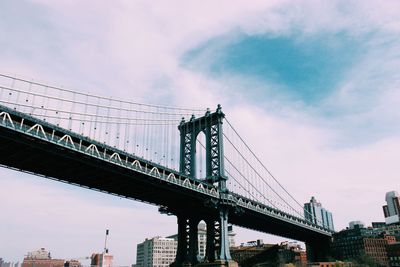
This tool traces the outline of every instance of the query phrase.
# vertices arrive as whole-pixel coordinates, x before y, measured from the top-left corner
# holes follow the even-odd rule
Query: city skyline
[[[335,229],[340,231],[351,220],[384,221],[382,207],[385,203],[385,192],[399,190],[396,157],[400,147],[398,119],[399,79],[395,71],[400,63],[396,56],[400,51],[395,41],[400,31],[397,21],[399,6],[394,1],[361,3],[336,1],[329,3],[314,2],[293,4],[284,1],[256,2],[252,5],[222,3],[218,6],[211,2],[200,5],[179,2],[154,6],[146,3],[117,3],[111,7],[104,3],[82,3],[42,1],[3,1],[0,5],[0,31],[4,48],[0,53],[0,70],[81,91],[157,104],[167,100],[173,105],[215,108],[221,102],[225,112],[282,184],[303,204],[313,194],[333,213]],[[0,208],[2,215],[0,234],[8,242],[0,246],[5,261],[21,261],[21,254],[39,247],[51,248],[58,257],[76,257],[102,249],[104,229],[111,229],[110,247],[117,265],[128,265],[134,262],[135,244],[151,233],[163,236],[176,232],[176,217],[158,214],[156,207],[66,185],[1,168],[0,173]],[[274,239],[264,234],[238,229],[238,243],[254,239]]]

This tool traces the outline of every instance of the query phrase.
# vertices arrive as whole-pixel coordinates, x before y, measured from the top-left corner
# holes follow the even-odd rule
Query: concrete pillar
[[[228,224],[228,209],[224,207],[221,207],[219,212],[220,218],[219,217],[220,223],[220,238],[219,255],[218,259],[224,261],[228,261],[232,260],[229,248]]]
[[[178,242],[176,259],[175,260],[174,265],[178,266],[182,266],[184,262],[188,262],[188,221],[186,217],[186,216],[181,215],[177,215],[178,227]]]
[[[308,242],[306,242],[306,244],[307,258],[308,262],[318,262],[329,261],[331,257],[331,241],[330,237],[325,239]]]
[[[190,218],[189,221],[189,246],[188,259],[192,266],[196,265],[198,262],[198,226],[200,219],[196,218]]]
[[[215,253],[216,255],[215,246],[215,220],[213,219],[208,219],[207,221],[206,219],[207,228],[206,253],[205,260],[208,262],[214,262],[215,260]]]

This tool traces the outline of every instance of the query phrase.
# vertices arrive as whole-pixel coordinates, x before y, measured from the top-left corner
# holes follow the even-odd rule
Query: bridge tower
[[[178,128],[180,132],[180,172],[185,175],[195,178],[196,170],[196,146],[197,136],[202,132],[204,133],[206,138],[205,142],[206,150],[206,175],[205,179],[212,184],[218,183],[219,191],[226,192],[226,182],[227,178],[224,173],[223,135],[223,131],[222,126],[225,115],[222,111],[221,107],[219,104],[216,112],[212,113],[208,110],[204,117],[195,118],[194,114],[187,123],[183,118]]]
[[[235,206],[227,200],[223,202],[214,202],[206,200],[204,204],[213,207],[215,211],[213,214],[201,215],[195,211],[171,211],[177,216],[178,222],[178,246],[176,259],[172,266],[193,266],[197,265],[218,266],[237,266],[237,263],[232,260],[229,249],[228,228],[228,216],[229,212]],[[217,186],[220,194],[228,195],[226,184],[228,178],[224,172],[223,131],[223,120],[225,116],[219,104],[215,112],[210,112],[209,109],[203,117],[195,118],[193,115],[189,121],[182,120],[178,128],[180,132],[180,172],[185,175],[196,179],[196,144],[198,136],[202,131],[205,135],[206,167],[206,176],[197,178],[206,180],[210,184]],[[201,220],[205,221],[207,225],[207,233],[206,256],[203,264],[198,262],[198,225]]]

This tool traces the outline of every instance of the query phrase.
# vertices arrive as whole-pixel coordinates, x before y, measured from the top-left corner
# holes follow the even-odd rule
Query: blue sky
[[[387,191],[400,190],[398,180],[400,100],[400,41],[400,4],[396,1],[287,1],[227,1],[174,1],[151,3],[144,1],[116,1],[111,5],[106,1],[55,1],[45,0],[17,1],[0,1],[0,71],[81,91],[149,103],[162,104],[167,100],[170,105],[214,108],[220,102],[228,118],[279,180],[301,202],[306,202],[313,194],[333,215],[337,229],[344,228],[350,220],[383,221],[384,196]],[[82,256],[101,249],[104,229],[111,228],[110,244],[118,265],[131,265],[135,259],[136,244],[151,236],[176,233],[176,218],[157,214],[157,208],[1,168],[0,177],[0,235],[5,242],[0,243],[0,257],[14,261],[21,260],[24,253],[44,246],[50,249],[53,255],[64,258]],[[277,242],[277,238],[260,233],[238,229],[237,242],[262,238],[267,242]]]
[[[299,28],[290,33],[275,34],[269,33],[250,35],[238,30],[207,40],[184,54],[181,59],[182,65],[190,70],[203,73],[212,79],[235,84],[230,90],[246,91],[246,97],[255,103],[278,101],[279,104],[294,108],[298,111],[318,119],[328,127],[335,127],[340,125],[342,129],[337,132],[338,141],[334,145],[342,146],[353,145],[377,141],[384,137],[399,134],[399,127],[387,118],[379,117],[372,119],[363,116],[380,105],[379,99],[387,88],[385,79],[396,80],[392,69],[386,72],[386,66],[374,62],[373,70],[365,70],[363,65],[367,60],[372,60],[376,57],[387,56],[385,50],[397,46],[398,35],[386,36],[378,32],[373,31],[356,34],[350,30],[334,32],[322,31],[311,34],[301,32]],[[352,88],[351,97],[342,99],[337,97],[347,82],[352,80],[357,71],[362,75],[366,75],[367,81],[361,81]],[[358,116],[358,121],[345,121],[350,116]],[[393,110],[393,114],[385,114],[398,118],[398,110]],[[279,116],[282,108],[278,108],[271,111]],[[398,57],[397,53],[389,56]],[[361,139],[359,132],[363,132]],[[378,45],[373,43],[382,42]]]
[[[325,33],[314,36],[302,36],[298,34],[283,36],[266,34],[260,35],[249,35],[238,32],[234,32],[207,41],[203,44],[186,53],[183,58],[184,65],[194,70],[205,72],[213,78],[221,76],[243,76],[257,80],[261,83],[270,83],[277,87],[257,92],[252,86],[248,88],[250,95],[255,99],[260,97],[267,98],[272,95],[279,96],[297,101],[302,101],[305,105],[317,106],[332,93],[352,68],[359,60],[365,49],[363,45],[365,38],[356,39],[343,33]]]

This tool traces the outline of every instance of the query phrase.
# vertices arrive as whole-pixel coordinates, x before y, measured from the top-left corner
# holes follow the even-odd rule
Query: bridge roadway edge
[[[49,143],[0,127],[0,164],[5,167],[31,173],[46,178],[114,195],[131,199],[158,206],[165,206],[183,209],[195,209],[201,211],[206,216],[214,216],[215,211],[213,210],[204,209],[204,196],[197,194],[191,190],[168,184],[166,187],[166,182],[138,172],[133,171],[99,159],[90,158],[83,154],[72,151],[66,151],[56,145]]]

